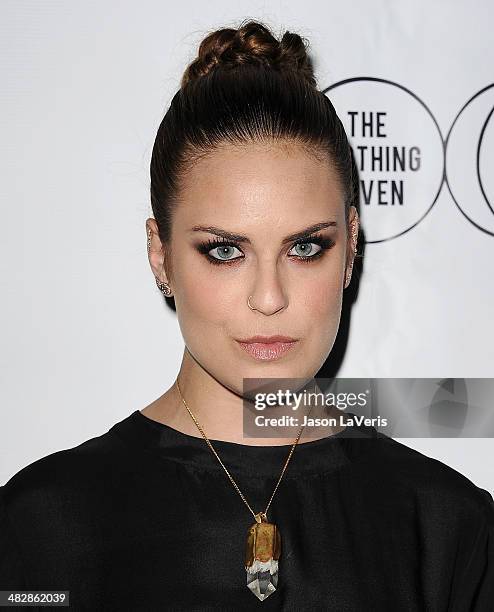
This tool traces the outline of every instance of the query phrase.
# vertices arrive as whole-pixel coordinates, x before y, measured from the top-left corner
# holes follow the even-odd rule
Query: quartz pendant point
[[[281,539],[279,531],[276,525],[268,522],[265,514],[261,512],[256,515],[256,522],[249,529],[247,534],[245,568],[247,573],[247,586],[260,601],[264,600],[276,590],[278,579],[278,562],[281,552]]]

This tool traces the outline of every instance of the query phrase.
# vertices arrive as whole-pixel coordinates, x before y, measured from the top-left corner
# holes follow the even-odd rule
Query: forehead
[[[210,221],[208,214],[228,222],[232,219],[247,221],[257,219],[267,222],[282,218],[292,218],[302,221],[315,217],[319,221],[322,214],[340,217],[344,214],[343,195],[337,175],[330,160],[324,155],[320,160],[307,152],[301,145],[291,142],[227,145],[208,154],[191,166],[181,181],[180,201],[185,205],[179,206],[181,213],[190,219]]]

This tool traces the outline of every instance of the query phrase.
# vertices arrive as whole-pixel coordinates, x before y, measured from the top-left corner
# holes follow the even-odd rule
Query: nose
[[[255,289],[251,291],[246,301],[251,310],[256,311],[268,316],[275,314],[288,306],[288,299],[280,281],[276,267],[273,269],[264,269],[258,272],[255,285]]]

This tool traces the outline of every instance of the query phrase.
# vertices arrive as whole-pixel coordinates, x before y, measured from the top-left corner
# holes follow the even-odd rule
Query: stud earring
[[[155,277],[157,286],[162,293],[167,297],[171,296],[172,292],[172,291],[168,283],[162,282],[159,279]]]

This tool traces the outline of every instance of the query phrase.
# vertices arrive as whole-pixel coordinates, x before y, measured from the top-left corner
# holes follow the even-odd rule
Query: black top
[[[70,590],[70,611],[97,611],[262,610],[362,612],[412,612],[417,611],[492,612],[494,608],[494,503],[491,495],[455,470],[400,443],[368,426],[354,426],[327,438],[298,443],[269,510],[267,518],[278,526],[281,536],[278,589],[262,602],[246,587],[245,540],[254,519],[205,441],[156,422],[137,410],[102,434],[73,448],[55,452],[24,467],[0,489],[0,590]],[[211,439],[213,445],[255,512],[265,510],[291,446],[252,446]]]

